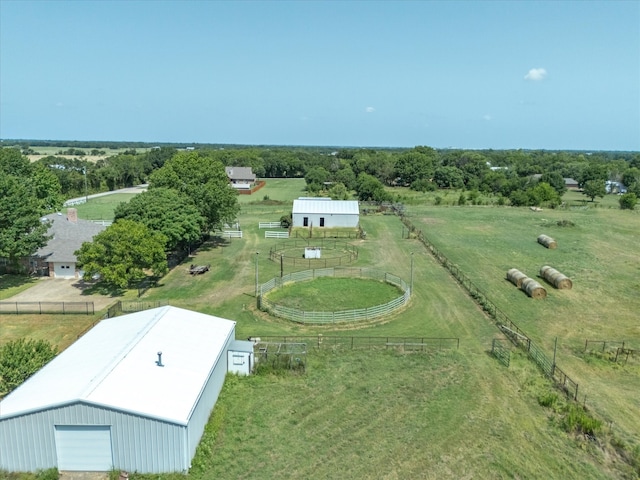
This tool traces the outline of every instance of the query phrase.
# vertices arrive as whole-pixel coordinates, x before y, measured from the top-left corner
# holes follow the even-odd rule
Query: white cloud
[[[547,72],[546,69],[542,68],[533,68],[529,70],[529,71],[524,77],[525,80],[537,81],[541,81],[542,80],[547,76]]]
[[[370,106],[368,107],[366,107],[365,112],[369,113],[373,113],[375,110],[375,108]]]

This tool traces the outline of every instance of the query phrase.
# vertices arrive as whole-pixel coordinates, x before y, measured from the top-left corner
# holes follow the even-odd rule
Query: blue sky
[[[616,1],[324,1],[54,1],[0,0],[0,138],[218,143],[239,144],[411,147],[424,144],[432,147],[609,150],[640,150],[640,1]]]

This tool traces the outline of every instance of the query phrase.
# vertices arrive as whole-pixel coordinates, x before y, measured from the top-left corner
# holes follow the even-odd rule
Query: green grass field
[[[164,300],[174,305],[235,320],[237,338],[274,335],[424,336],[460,338],[460,349],[411,354],[380,350],[309,352],[306,374],[229,377],[211,417],[188,478],[404,478],[553,478],[572,479],[637,478],[631,466],[623,462],[615,447],[640,456],[640,404],[640,374],[637,363],[618,365],[579,351],[585,337],[618,335],[631,341],[640,338],[638,312],[638,213],[600,208],[535,212],[514,208],[409,206],[409,218],[517,323],[551,354],[554,338],[558,336],[558,364],[578,380],[590,409],[609,421],[595,440],[563,431],[561,413],[540,405],[538,399],[552,391],[548,382],[522,353],[512,349],[510,367],[505,367],[489,354],[493,338],[505,338],[416,238],[403,238],[407,230],[396,216],[372,215],[360,217],[368,239],[354,241],[360,252],[355,266],[372,267],[409,279],[412,257],[415,283],[409,306],[385,321],[359,326],[300,326],[255,310],[256,263],[260,283],[280,274],[280,265],[269,260],[267,252],[278,240],[266,239],[257,222],[276,221],[290,210],[292,199],[304,195],[304,180],[277,180],[252,196],[240,197],[242,211],[239,219],[245,238],[206,244],[144,295],[144,300]],[[548,299],[539,302],[529,298],[504,279],[507,268],[516,267],[534,277],[542,264],[551,264],[574,279],[573,291],[554,291],[550,286]],[[33,318],[3,316],[1,326],[45,335],[52,324]],[[557,238],[560,248],[551,252],[535,242],[541,232]],[[193,277],[186,272],[189,263],[212,264],[211,272]],[[131,474],[131,478],[177,479],[185,476]],[[82,327],[71,322],[58,326],[72,336]],[[557,220],[570,219],[576,227],[558,227]]]
[[[393,285],[377,281],[354,278],[328,278],[324,277],[309,281],[286,284],[282,288],[269,292],[266,296],[269,301],[286,307],[309,311],[335,311],[365,308],[383,304],[401,296],[403,292]],[[331,299],[330,305],[327,304],[327,298]]]
[[[113,220],[115,208],[120,204],[128,202],[131,198],[138,194],[132,193],[116,193],[99,197],[91,198],[86,203],[77,205],[73,207],[77,209],[79,218],[90,220]]]

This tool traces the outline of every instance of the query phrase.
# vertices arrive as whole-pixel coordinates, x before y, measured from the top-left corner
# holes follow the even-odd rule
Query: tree
[[[385,191],[382,183],[375,177],[366,173],[362,173],[358,176],[356,190],[359,200],[366,201],[373,201],[377,202],[390,201],[391,197],[389,193]]]
[[[32,255],[39,248],[45,245],[48,240],[47,234],[48,224],[41,222],[41,217],[61,206],[60,185],[56,177],[40,165],[33,166],[26,157],[22,156],[19,151],[3,147],[0,151],[0,257],[5,257],[9,259],[10,264],[15,265],[18,258]]]
[[[438,186],[440,188],[462,188],[464,185],[464,177],[462,171],[458,168],[454,166],[441,166],[436,169],[434,175],[434,181]]]
[[[152,230],[162,233],[166,238],[165,250],[171,250],[184,249],[201,238],[204,228],[205,220],[190,198],[172,189],[162,187],[152,189],[135,196],[126,203],[122,203],[115,209],[114,216],[115,220],[126,219],[142,223]]]
[[[625,209],[634,210],[638,200],[637,196],[633,193],[627,193],[620,196],[619,200],[620,208]]]
[[[526,191],[529,196],[531,205],[540,205],[546,202],[557,205],[560,201],[560,197],[558,193],[552,186],[545,182],[540,182],[532,188],[531,188]]]
[[[316,166],[311,168],[306,172],[305,177],[306,184],[309,191],[317,191],[321,190],[324,186],[324,182],[327,182],[329,178],[329,172],[324,168],[320,166]]]
[[[55,357],[58,349],[45,340],[37,340],[21,338],[16,340],[10,341],[0,348],[0,396],[9,393],[25,381]]]
[[[593,202],[596,196],[601,198],[606,195],[606,191],[605,182],[602,180],[587,180],[583,186],[583,194],[591,199],[591,202]]]
[[[78,261],[78,266],[84,270],[84,278],[89,279],[98,274],[105,283],[120,288],[126,288],[135,284],[147,277],[147,271],[151,270],[154,276],[162,276],[168,271],[167,262],[164,251],[164,247],[167,241],[163,234],[153,231],[144,224],[124,219],[117,221],[105,230],[94,237],[92,242],[85,242],[75,254]]]
[[[201,214],[205,219],[205,232],[217,227],[221,227],[224,223],[230,223],[235,219],[239,209],[237,193],[230,185],[224,167],[220,161],[198,152],[180,152],[169,160],[165,162],[164,166],[152,173],[149,180],[150,188],[166,187],[174,189],[191,198]]]
[[[339,200],[346,200],[350,198],[349,192],[345,185],[341,183],[334,183],[329,190],[329,195],[332,199]]]
[[[557,195],[562,196],[567,190],[567,188],[563,177],[560,173],[556,172],[548,172],[541,175],[540,181],[548,184],[559,194]]]
[[[395,175],[400,178],[403,183],[410,185],[419,180],[430,180],[433,176],[437,159],[437,153],[428,147],[426,151],[418,151],[414,150],[401,154],[398,158],[395,164]]]

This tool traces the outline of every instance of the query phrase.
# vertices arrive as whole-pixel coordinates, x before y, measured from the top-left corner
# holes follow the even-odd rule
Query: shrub
[[[599,430],[601,428],[602,422],[589,415],[587,411],[578,404],[568,403],[565,409],[562,424],[563,428],[568,432],[582,433],[587,435],[594,436]]]
[[[538,400],[539,405],[552,408],[556,405],[558,401],[558,397],[557,393],[553,392],[546,392],[539,395]]]
[[[458,205],[466,205],[467,201],[466,197],[464,193],[461,193],[458,200]]]
[[[53,347],[50,343],[44,340],[36,340],[22,338],[6,343],[0,350],[0,393],[9,393],[17,387],[51,360],[57,353],[57,347]]]
[[[636,205],[638,200],[636,195],[633,193],[627,193],[623,195],[622,195],[619,200],[620,208],[623,209],[627,209],[632,210],[634,209]]]
[[[435,205],[440,205],[442,204],[443,198],[439,195],[435,197]]]

